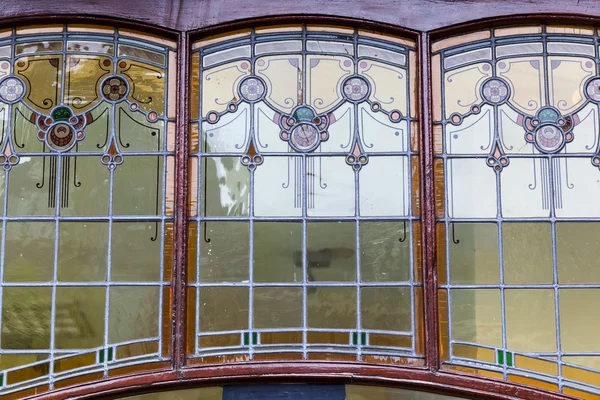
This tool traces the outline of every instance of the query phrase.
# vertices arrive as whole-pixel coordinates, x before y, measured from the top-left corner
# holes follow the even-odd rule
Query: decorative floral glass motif
[[[20,397],[130,371],[160,368],[169,365],[171,336],[170,308],[170,266],[172,262],[174,125],[174,79],[175,43],[134,32],[110,28],[64,25],[22,31],[17,29],[0,36],[0,162],[1,246],[0,279],[0,394]]]
[[[513,28],[501,28],[443,40],[433,44],[434,124],[436,197],[440,324],[444,367],[522,383],[584,397],[600,395],[600,364],[598,354],[596,318],[585,311],[600,297],[600,281],[597,272],[597,232],[600,215],[600,148],[598,34],[596,28],[576,27],[532,26]]]
[[[188,313],[190,363],[214,363],[231,361],[297,359],[363,360],[373,362],[422,364],[421,297],[418,191],[418,138],[416,114],[416,54],[411,40],[343,27],[298,26],[249,29],[237,36],[208,38],[195,43],[192,58],[190,178],[190,206],[188,270],[190,293]]]

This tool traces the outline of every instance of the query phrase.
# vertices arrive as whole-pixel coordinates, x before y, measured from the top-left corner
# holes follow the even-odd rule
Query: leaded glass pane
[[[122,373],[123,368],[145,370],[165,367],[170,356],[171,332],[170,310],[170,288],[173,240],[173,129],[175,116],[171,98],[175,84],[170,68],[176,55],[174,44],[134,32],[97,27],[60,25],[12,30],[12,35],[0,39],[0,160],[1,248],[0,271],[0,394],[25,395],[28,388],[39,392]]]
[[[352,28],[297,25],[249,29],[201,40],[193,45],[191,76],[190,177],[188,276],[189,280],[188,347],[191,364],[270,359],[358,360],[387,363],[422,363],[421,301],[418,138],[416,112],[416,54],[413,41]]]
[[[589,396],[600,394],[600,366],[597,350],[597,319],[586,311],[595,308],[600,292],[597,269],[597,226],[600,216],[600,138],[599,127],[600,81],[598,34],[595,28],[559,26],[520,26],[476,32],[442,40],[433,44],[434,136],[437,228],[437,253],[442,360],[447,368],[573,394]]]

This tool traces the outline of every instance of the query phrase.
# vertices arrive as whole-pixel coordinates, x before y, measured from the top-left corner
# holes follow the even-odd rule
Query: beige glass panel
[[[505,79],[510,88],[510,95],[509,100],[511,104],[523,113],[530,115],[534,114],[540,108],[546,105],[544,93],[544,63],[542,57],[524,57],[520,58],[512,58],[497,62],[497,76]]]
[[[10,173],[10,182],[15,184],[8,184],[8,215],[15,216],[55,215],[55,209],[49,207],[49,186],[48,177],[41,174],[45,161],[47,174],[51,173],[50,162],[50,157],[46,157],[44,161],[44,157],[31,157],[26,161],[22,159],[19,165],[13,167]]]
[[[503,223],[502,228],[504,263],[504,278],[506,284],[533,284],[552,283],[553,277],[552,234],[551,224],[546,223]]]
[[[104,222],[60,222],[59,227],[58,274],[58,281],[69,282],[105,281],[106,277],[107,269],[108,224]]]
[[[457,289],[451,291],[452,322],[451,331],[453,340],[480,344],[499,347],[502,343],[501,304],[500,291],[496,289]]]
[[[302,182],[303,162],[301,157],[264,157],[263,164],[258,167],[254,174],[254,212],[255,216],[302,216]],[[323,180],[313,176],[311,179],[311,185],[315,186],[323,187]]]
[[[58,287],[56,291],[56,312],[54,328],[55,332],[55,341],[57,349],[84,349],[102,346],[104,342],[104,316],[106,292],[106,288],[102,287]]]
[[[412,308],[411,293],[411,288],[370,287],[366,288],[361,288],[361,319],[363,328],[368,329],[409,332],[412,330],[412,325],[411,312]]]
[[[159,156],[127,156],[123,163],[116,168],[114,174],[113,201],[113,213],[119,215],[146,215],[153,216],[160,215],[163,206],[162,193],[163,170],[164,158]]]
[[[448,244],[450,256],[450,279],[453,284],[499,284],[499,271],[498,228],[496,224],[484,223],[453,223],[450,227]],[[438,267],[445,268],[445,264]],[[442,247],[439,251],[444,251]]]
[[[3,301],[2,310],[2,319],[3,323],[1,335],[2,348],[15,350],[48,349],[50,345],[50,334],[52,289],[48,287],[4,287],[2,297]]]
[[[447,119],[452,114],[456,112],[463,114],[469,113],[471,106],[480,104],[482,100],[480,88],[484,81],[492,75],[492,69],[489,63],[484,62],[459,68],[445,73],[443,79],[445,115]]]
[[[596,75],[595,63],[591,59],[579,57],[548,57],[549,73],[551,77],[548,82],[549,84],[548,92],[550,97],[550,104],[555,107],[564,115],[574,111],[582,105],[587,99],[585,92],[585,82],[592,76]]]
[[[368,164],[361,169],[359,173],[359,181],[360,195],[359,199],[360,213],[363,216],[406,216],[410,214],[409,206],[410,196],[409,180],[410,162],[408,157],[389,157],[370,157]],[[388,184],[391,182],[396,182],[399,184]]]
[[[117,73],[127,77],[130,81],[136,83],[130,89],[128,96],[131,102],[136,102],[141,110],[148,112],[152,110],[156,112],[160,115],[164,115],[166,74],[164,69],[140,61],[124,60],[120,60],[118,63]]]
[[[394,282],[409,281],[411,268],[410,259],[410,227],[409,223],[397,222],[360,222],[361,274],[361,280],[367,282],[396,281]],[[412,235],[416,235],[415,231]]]
[[[307,248],[306,253],[308,273],[308,280],[325,282],[330,281],[356,281],[356,224],[353,222],[309,222],[307,225]]]
[[[207,216],[243,216],[249,214],[249,203],[250,173],[246,166],[241,164],[240,159],[236,157],[207,157],[200,159],[202,180],[201,184],[202,190],[202,198],[201,213]]]
[[[597,268],[598,262],[598,250],[600,247],[600,224],[595,222],[576,223],[560,222],[556,224],[557,259],[559,279],[559,283],[600,283],[600,269]]]
[[[549,164],[547,159],[543,159],[511,158],[509,166],[503,169],[500,175],[500,180],[502,203],[502,217],[541,217],[548,218],[550,215],[550,209],[551,201],[548,181],[549,173]],[[484,168],[492,169],[484,165]]]
[[[269,56],[261,57],[256,60],[255,69],[256,75],[264,79],[267,87],[265,101],[282,112],[288,113],[292,111],[294,107],[302,102],[302,94],[300,89],[302,86],[302,61],[299,55],[290,55],[285,57],[277,56]]]
[[[556,216],[559,217],[595,218],[600,217],[600,208],[593,199],[597,199],[600,194],[600,185],[597,184],[597,176],[598,170],[590,167],[590,159],[586,158],[565,158],[561,157],[554,160],[553,169],[553,173],[556,178],[555,186],[558,193],[556,197]]]
[[[303,289],[294,287],[259,287],[254,289],[254,310],[253,314],[254,318],[254,328],[258,329],[271,328],[287,328],[300,327],[302,324],[302,301]]]
[[[254,282],[302,282],[303,277],[302,262],[302,224],[295,222],[254,222],[254,247],[253,251],[254,263]]]
[[[157,337],[159,333],[158,319],[159,311],[159,298],[160,288],[149,286],[112,286],[110,290],[109,321],[109,342],[113,344],[122,342]],[[166,302],[165,298],[162,302]]]
[[[596,352],[600,351],[600,344],[597,338],[597,334],[600,324],[595,316],[596,306],[600,300],[600,289],[560,289],[559,294],[560,318],[561,344],[561,351],[575,353]],[[600,364],[596,359],[593,368],[600,369]]]
[[[39,113],[46,114],[59,103],[61,90],[61,79],[62,55],[44,55],[42,56],[32,56],[19,58],[14,65],[14,74],[21,77],[25,83],[27,95],[23,99],[27,104]]]
[[[431,393],[415,391],[406,389],[389,388],[378,386],[370,386],[346,385],[346,400],[458,400],[457,397]]]
[[[407,79],[407,71],[404,69],[375,61],[367,60],[361,60],[358,66],[358,73],[370,82],[372,89],[369,100],[382,103],[382,108],[388,111],[397,110],[401,112],[405,117],[408,113],[407,106],[407,92],[408,88]]]
[[[55,237],[55,222],[7,222],[6,227],[6,236],[4,260],[4,282],[50,282],[53,278],[54,255]]]
[[[250,127],[248,123],[250,119],[250,106],[244,103],[239,105],[237,112],[223,115],[216,124],[211,124],[207,122],[202,122],[202,153],[218,152],[237,153],[242,154],[246,152],[246,144],[250,131]]]
[[[201,282],[241,282],[249,280],[249,274],[248,270],[249,262],[249,224],[246,222],[205,222],[201,224],[200,243],[201,252],[199,269]]]
[[[307,92],[305,96],[307,103],[312,106],[318,114],[328,111],[343,100],[342,89],[342,83],[345,78],[353,74],[354,70],[354,63],[350,57],[338,56],[314,56],[310,55],[306,57],[307,73]],[[313,42],[318,47],[327,47],[327,42]],[[308,50],[310,50],[310,46],[307,42]],[[335,49],[341,52],[345,51],[341,50]],[[320,51],[329,51],[325,49]]]
[[[246,61],[236,61],[203,71],[201,78],[201,91],[202,105],[201,116],[206,117],[209,112],[215,112],[219,113],[225,111],[230,101],[237,98],[237,85],[243,77],[247,76],[250,72],[250,64]]]
[[[200,314],[199,327],[201,331],[208,332],[239,330],[248,329],[249,292],[247,287],[205,287],[200,289]]]
[[[307,307],[308,327],[312,328],[349,329],[356,328],[356,289],[351,287],[319,287],[309,290],[307,297]]]
[[[445,173],[446,177],[446,185],[448,193],[453,193],[448,198],[448,213],[451,218],[495,218],[497,214],[496,174],[493,169],[489,167],[480,159],[452,159],[448,160]],[[463,179],[468,175],[471,179]]]
[[[112,227],[111,272],[111,280],[131,282],[156,282],[160,280],[161,237],[163,233],[160,222],[113,222]],[[165,247],[172,246],[171,239],[165,237]],[[165,263],[169,262],[165,256]]]
[[[506,289],[505,294],[506,320],[507,350],[523,352],[556,352],[556,331],[554,291],[550,289]]]
[[[311,157],[306,159],[307,212],[308,216],[350,216],[355,214],[355,178],[353,170],[346,162],[345,157]]]

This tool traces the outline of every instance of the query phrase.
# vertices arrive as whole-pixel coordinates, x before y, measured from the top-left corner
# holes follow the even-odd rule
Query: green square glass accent
[[[258,333],[256,332],[252,332],[252,343],[253,345],[257,345],[258,343]]]
[[[111,347],[109,348],[108,349],[108,362],[113,361],[113,348]]]
[[[105,352],[103,348],[102,350],[99,350],[98,355],[99,363],[104,363]]]
[[[4,379],[5,375],[4,373],[0,373],[0,387],[3,386],[4,386]]]
[[[497,360],[498,364],[503,365],[504,365],[504,351],[498,349],[497,352]]]
[[[511,352],[506,352],[506,365],[509,367],[513,367],[513,353]]]
[[[352,335],[352,344],[354,345],[358,345],[358,337],[357,332],[353,332]]]
[[[360,344],[359,341],[359,333],[357,332],[352,332],[352,344],[356,346],[357,345],[366,345],[367,343],[367,336],[366,332],[361,332],[360,335]]]
[[[362,345],[366,345],[367,343],[367,334],[366,332],[362,332],[361,335],[361,343]]]
[[[105,361],[105,357],[108,362],[113,361],[113,349],[114,348],[110,347],[107,350],[103,349],[99,350],[98,353],[98,357],[99,363],[104,363]]]
[[[243,342],[244,346],[248,346],[250,341],[249,340],[249,332],[244,332],[243,337]]]

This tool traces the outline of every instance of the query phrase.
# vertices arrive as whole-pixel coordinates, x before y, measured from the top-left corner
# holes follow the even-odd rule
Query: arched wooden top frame
[[[439,346],[436,320],[437,310],[434,229],[434,197],[429,48],[431,40],[494,25],[509,25],[526,22],[565,21],[590,24],[598,22],[600,17],[600,3],[593,0],[571,0],[560,2],[545,0],[523,4],[515,0],[451,1],[426,0],[421,2],[380,0],[375,2],[359,2],[346,0],[339,2],[321,2],[286,0],[271,4],[257,1],[240,7],[237,0],[211,0],[200,2],[196,0],[133,0],[129,1],[105,0],[101,11],[96,4],[81,0],[71,1],[57,8],[57,2],[5,0],[0,15],[0,26],[9,26],[54,22],[73,21],[129,27],[177,39],[179,47],[178,76],[180,93],[185,94],[187,90],[190,38],[197,38],[251,25],[312,21],[375,28],[417,39],[420,52],[421,129],[423,140],[423,156],[421,160],[423,204],[423,249],[426,307],[426,358],[428,367],[416,368],[333,362],[262,362],[189,368],[185,368],[184,297],[182,267],[185,263],[187,152],[186,132],[188,113],[188,98],[182,94],[177,101],[178,128],[177,141],[177,205],[175,242],[180,244],[175,255],[173,288],[176,292],[173,314],[176,328],[172,369],[116,378],[35,395],[31,398],[50,399],[116,397],[159,390],[229,383],[265,382],[320,382],[355,383],[396,386],[481,399],[565,399],[571,397],[515,384],[439,370]],[[521,15],[510,15],[516,9]]]

